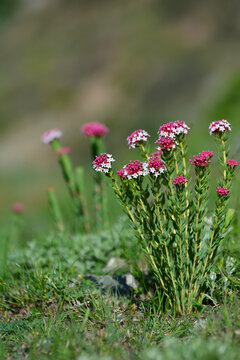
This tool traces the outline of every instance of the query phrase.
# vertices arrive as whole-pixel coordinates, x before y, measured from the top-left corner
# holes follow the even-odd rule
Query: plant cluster
[[[159,298],[166,309],[172,309],[176,312],[182,314],[191,312],[194,306],[202,302],[207,284],[207,280],[219,255],[220,244],[230,225],[234,211],[228,209],[229,200],[232,181],[237,161],[229,158],[228,153],[227,142],[231,128],[230,123],[225,120],[216,121],[210,124],[209,133],[215,137],[221,148],[221,154],[219,160],[223,168],[223,174],[218,181],[214,214],[212,218],[211,230],[207,231],[206,217],[208,213],[209,180],[213,156],[213,151],[205,150],[194,156],[188,161],[187,156],[186,137],[190,129],[185,122],[177,120],[160,126],[156,143],[155,152],[149,153],[146,148],[145,143],[150,136],[145,130],[140,129],[133,132],[127,139],[129,148],[138,148],[145,160],[132,160],[115,174],[112,169],[113,156],[104,152],[96,157],[92,165],[98,173],[103,172],[111,181],[112,187],[130,219],[136,231],[137,236],[146,254],[156,278]],[[189,175],[191,166],[195,171],[195,175],[191,180]]]
[[[80,166],[74,168],[70,158],[71,149],[68,147],[63,147],[60,141],[63,133],[58,129],[50,129],[42,134],[41,139],[44,144],[50,144],[58,157],[59,163],[61,167],[63,176],[74,204],[75,214],[80,226],[80,230],[83,232],[89,232],[90,228],[89,213],[87,206],[84,182],[84,169]],[[107,225],[107,202],[103,178],[94,172],[93,175],[93,191],[94,213],[94,223],[91,224],[95,229],[100,230]],[[96,122],[92,122],[90,123],[86,123],[82,126],[81,131],[82,134],[86,135],[89,140],[93,159],[103,151],[105,147],[103,138],[108,133],[108,128],[103,124]],[[64,223],[62,214],[54,188],[52,186],[47,189],[49,205],[53,215],[57,227],[60,231],[64,230]]]

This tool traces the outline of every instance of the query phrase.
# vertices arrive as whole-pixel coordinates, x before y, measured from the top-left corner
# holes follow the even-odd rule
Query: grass
[[[111,256],[126,258],[129,268],[123,272],[130,271],[142,282],[138,265],[142,254],[127,221],[123,218],[110,230],[88,235],[50,233],[8,252],[5,268],[1,265],[0,314],[0,332],[1,336],[0,355],[1,359],[123,359],[145,360],[162,359],[170,360],[211,359],[238,359],[240,346],[240,301],[237,292],[238,286],[219,280],[217,274],[211,295],[214,302],[206,298],[205,305],[199,306],[199,311],[187,316],[175,317],[172,313],[163,314],[157,300],[149,297],[148,291],[152,288],[142,286],[128,296],[120,297],[107,293],[103,294],[99,288],[82,277],[88,274],[103,275],[103,268]],[[236,216],[233,230],[226,247],[229,256],[239,257],[238,234],[239,224]],[[239,269],[239,260],[231,273],[237,280]],[[16,236],[12,244],[20,239]]]

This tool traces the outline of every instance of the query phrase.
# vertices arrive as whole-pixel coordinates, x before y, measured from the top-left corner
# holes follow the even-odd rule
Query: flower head
[[[188,181],[189,180],[185,177],[181,175],[178,176],[177,175],[174,179],[173,177],[173,185],[176,186],[181,185],[185,185]]]
[[[177,121],[167,123],[160,126],[159,130],[158,132],[160,137],[165,137],[167,136],[171,138],[175,138],[175,136],[177,136],[181,134],[187,134],[190,129],[184,121],[175,120]]]
[[[151,159],[153,157],[157,157],[155,156],[160,157],[163,153],[163,151],[159,150],[151,154],[150,155]]]
[[[131,135],[127,137],[127,141],[129,146],[129,148],[134,148],[139,144],[145,141],[147,141],[148,137],[150,137],[150,136],[145,130],[139,129],[140,130],[135,130]]]
[[[59,149],[56,151],[56,153],[57,155],[68,154],[72,151],[71,150],[69,147],[63,147]]]
[[[58,139],[62,137],[62,132],[58,129],[54,128],[56,129],[51,129],[43,133],[41,137],[41,141],[45,144],[47,144],[51,143],[54,139]]]
[[[223,196],[228,194],[229,193],[229,189],[223,186],[221,187],[217,187],[217,190],[216,191],[219,196]]]
[[[22,203],[16,202],[17,203],[13,203],[12,207],[12,211],[16,213],[22,213],[24,210],[24,205]]]
[[[193,159],[194,160],[190,159],[189,160],[193,166],[194,165],[198,167],[206,167],[209,163],[210,165],[211,161],[210,159],[214,156],[213,152],[209,151],[203,151],[197,155],[193,155]]]
[[[159,139],[155,143],[159,145],[159,146],[155,148],[158,150],[165,150],[170,151],[170,150],[175,148],[178,144],[174,139],[174,138],[168,136],[162,137],[164,136],[160,136]]]
[[[81,128],[81,133],[82,133],[88,136],[94,136],[103,137],[109,131],[107,127],[105,125],[98,122],[88,122],[90,123],[85,123]]]
[[[118,177],[123,178],[127,177],[126,176],[125,171],[125,169],[119,169],[121,170],[117,171]]]
[[[228,161],[227,159],[227,165],[232,166],[230,167],[235,167],[239,164],[238,163],[237,161],[233,159],[229,159]]]
[[[98,172],[110,173],[109,172],[109,171],[111,168],[111,162],[115,161],[112,156],[111,154],[103,153],[98,156],[96,156],[95,160],[91,163],[93,163],[93,168]]]
[[[140,176],[144,176],[148,174],[149,172],[147,168],[146,167],[145,163],[141,162],[138,160],[131,161],[131,159],[128,165],[127,163],[118,173],[118,176],[121,177],[126,177],[129,179],[136,178]]]
[[[147,170],[148,168],[149,173],[151,173],[156,177],[157,177],[161,174],[166,170],[166,167],[164,161],[163,161],[158,157],[160,156],[151,156],[144,164],[144,166]]]
[[[222,133],[227,131],[231,131],[232,128],[230,123],[226,120],[222,119],[222,120],[215,121],[211,123],[209,127],[209,131],[210,135],[215,134]]]

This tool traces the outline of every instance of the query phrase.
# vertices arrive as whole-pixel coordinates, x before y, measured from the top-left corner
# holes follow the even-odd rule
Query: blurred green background
[[[13,201],[22,201],[30,218],[43,226],[47,213],[46,187],[54,184],[64,204],[67,194],[54,154],[49,147],[40,143],[40,134],[49,128],[58,127],[64,132],[63,144],[71,147],[74,164],[85,164],[90,178],[90,158],[87,140],[81,135],[79,129],[83,123],[91,121],[102,121],[111,129],[106,139],[108,151],[115,155],[117,167],[121,167],[126,160],[137,158],[137,154],[128,150],[125,139],[134,129],[143,128],[152,134],[152,141],[156,140],[158,127],[162,123],[179,119],[191,124],[190,151],[195,153],[205,149],[215,150],[216,146],[213,139],[208,134],[208,123],[225,117],[233,126],[231,148],[235,158],[239,160],[240,110],[240,0],[205,0],[199,1],[156,0],[0,0],[0,199],[0,218],[4,218],[10,211]]]

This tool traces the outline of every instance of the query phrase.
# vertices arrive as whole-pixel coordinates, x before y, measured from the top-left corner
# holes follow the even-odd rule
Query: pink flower
[[[178,175],[180,176],[175,176],[177,177],[173,178],[173,185],[177,186],[180,185],[186,185],[184,184],[188,182],[188,179],[185,177],[181,175]]]
[[[166,169],[165,163],[158,157],[160,156],[151,156],[144,164],[144,166],[147,170],[148,168],[149,173],[151,173],[156,177],[157,177],[165,171]]]
[[[210,135],[215,134],[220,132],[222,133],[226,131],[231,131],[232,128],[230,123],[226,120],[222,119],[222,120],[215,121],[211,123],[209,127],[209,131]]]
[[[159,141],[158,139],[155,143],[159,145],[160,146],[155,148],[158,150],[165,150],[170,151],[170,150],[175,148],[177,144],[177,143],[174,139],[168,136],[162,137],[160,135]]]
[[[117,171],[118,177],[123,178],[127,177],[126,176],[125,171],[124,169],[119,169],[121,170]]]
[[[129,164],[125,165],[118,173],[118,177],[120,174],[120,177],[126,177],[129,179],[136,178],[140,176],[146,176],[149,172],[147,168],[146,167],[146,163],[141,162],[138,160],[130,161]],[[123,169],[124,171],[124,172],[122,171]]]
[[[13,212],[18,213],[22,213],[24,210],[24,205],[21,203],[15,202],[17,203],[13,203],[12,208]]]
[[[167,123],[160,126],[159,131],[159,133],[158,131],[160,137],[165,137],[167,136],[171,138],[175,138],[175,136],[177,136],[181,134],[187,134],[190,129],[184,121],[183,121],[175,120],[177,121]]]
[[[231,166],[235,166],[234,167],[238,165],[238,162],[236,160],[230,159],[228,160],[227,161],[227,165]]]
[[[57,155],[68,154],[72,151],[71,150],[69,147],[65,147],[58,149],[56,152]]]
[[[90,123],[85,123],[81,128],[81,133],[82,133],[88,136],[94,136],[103,137],[109,130],[105,125],[98,122],[88,122]]]
[[[151,154],[150,153],[150,157],[156,157],[156,156],[160,157],[163,153],[161,150],[159,151],[157,151]]]
[[[225,188],[227,187],[221,186],[223,187],[217,187],[217,190],[216,191],[219,196],[227,195],[229,193],[229,189]]]
[[[54,139],[58,139],[62,137],[62,132],[58,129],[54,128],[56,129],[51,129],[43,133],[41,137],[41,141],[45,144],[47,144],[51,143]]]
[[[188,160],[191,162],[192,166],[193,165],[200,167],[206,167],[209,163],[210,165],[211,161],[210,159],[214,156],[213,152],[209,151],[203,151],[197,155],[193,155],[193,160],[191,159]]]
[[[91,163],[93,163],[93,168],[98,172],[110,173],[109,172],[109,171],[111,168],[111,162],[113,162],[115,161],[112,156],[111,154],[103,153],[98,156],[96,156],[95,160]]]
[[[127,141],[129,146],[129,148],[134,148],[139,144],[145,141],[147,141],[148,137],[150,137],[150,135],[144,130],[140,129],[135,131],[131,134],[131,135],[127,137]]]

